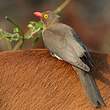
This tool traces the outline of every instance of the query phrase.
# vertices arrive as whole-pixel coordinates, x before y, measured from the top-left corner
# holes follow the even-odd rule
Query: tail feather
[[[81,83],[84,88],[87,95],[90,100],[95,106],[96,107],[104,106],[105,104],[102,97],[101,96],[100,92],[92,75],[91,74],[77,68],[73,67],[77,72],[79,76]]]

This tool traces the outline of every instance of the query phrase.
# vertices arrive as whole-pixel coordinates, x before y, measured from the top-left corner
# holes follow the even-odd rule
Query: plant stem
[[[12,19],[7,16],[5,16],[5,19],[8,21],[20,30],[20,34],[24,35],[22,34],[24,34],[22,30],[19,25],[15,23]]]
[[[61,12],[70,2],[72,0],[66,0],[53,12],[57,13]]]
[[[12,50],[12,46],[10,41],[6,41],[7,46],[8,50]]]
[[[20,40],[19,40],[12,50],[14,51],[20,49],[22,47],[24,40],[22,39]]]
[[[17,24],[11,19],[7,16],[5,16],[5,19],[9,21],[11,23],[16,27],[19,29],[20,33],[23,37],[23,39],[19,40],[12,50],[16,50],[22,47],[22,46],[24,42],[24,34],[22,30],[18,24]]]

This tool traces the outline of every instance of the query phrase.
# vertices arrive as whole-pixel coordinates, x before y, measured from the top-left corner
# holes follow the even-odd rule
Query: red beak
[[[42,13],[40,12],[34,12],[33,14],[37,17],[42,18]]]

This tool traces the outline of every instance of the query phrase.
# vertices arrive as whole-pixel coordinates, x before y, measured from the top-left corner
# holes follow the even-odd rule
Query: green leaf
[[[39,30],[43,29],[44,24],[40,21],[36,22],[37,21],[32,21],[28,24],[28,28],[29,28],[33,31]]]
[[[38,21],[40,22],[37,22],[35,25],[37,30],[37,28],[43,29],[43,25],[44,26],[42,22]]]
[[[19,33],[12,33],[6,32],[1,29],[0,30],[0,39],[4,39],[8,40],[12,42],[13,41],[17,41],[23,38],[22,35],[21,37]]]
[[[13,32],[15,33],[19,33],[20,31],[18,27],[14,27],[16,28],[13,28]]]
[[[37,36],[39,32],[43,30],[44,25],[41,21],[35,22],[37,21],[30,21],[28,25],[29,31],[28,29],[27,34],[26,32],[24,36],[26,40],[27,39],[30,39],[36,37],[34,36],[37,32]]]

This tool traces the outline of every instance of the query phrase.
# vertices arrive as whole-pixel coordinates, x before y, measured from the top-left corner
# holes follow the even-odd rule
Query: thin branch
[[[14,51],[20,49],[22,47],[24,40],[22,39],[20,40],[19,40],[12,50]]]
[[[12,24],[19,29],[20,33],[20,34],[24,35],[24,34],[20,26],[13,21],[12,19],[7,16],[5,16],[5,19],[11,23]]]
[[[7,40],[6,42],[8,50],[12,50],[12,46],[10,41]]]
[[[57,13],[61,12],[70,2],[72,0],[65,0],[64,3],[63,3],[53,12]]]
[[[20,26],[17,24],[11,19],[7,16],[5,16],[5,19],[9,21],[11,23],[16,27],[19,29],[21,36],[23,36],[23,38],[17,42],[17,43],[12,50],[16,50],[21,48],[24,42],[24,34]]]

